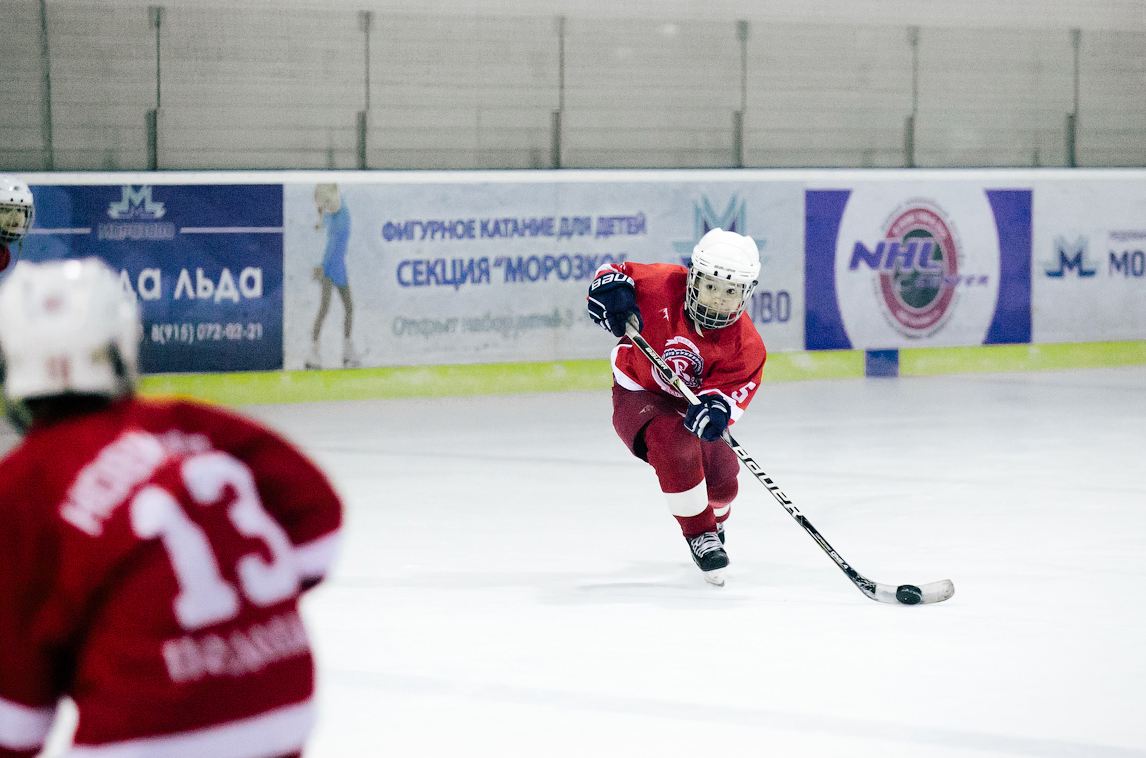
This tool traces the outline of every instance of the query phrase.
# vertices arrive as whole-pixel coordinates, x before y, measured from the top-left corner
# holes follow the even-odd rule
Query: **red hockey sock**
[[[681,528],[682,532],[686,537],[691,538],[705,532],[711,532],[716,530],[716,519],[710,507],[698,515],[689,517],[675,516]]]
[[[645,428],[645,440],[648,451],[647,460],[653,467],[675,518],[686,536],[692,536],[715,529],[716,520],[708,503],[708,488],[704,480],[705,470],[700,440],[684,429],[679,417],[666,415],[656,419]]]

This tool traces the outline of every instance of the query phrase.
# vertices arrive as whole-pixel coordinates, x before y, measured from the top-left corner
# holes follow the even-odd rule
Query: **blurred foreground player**
[[[294,447],[270,431],[236,415],[183,401],[155,402],[133,396],[141,326],[137,307],[109,268],[95,259],[20,264],[0,288],[0,356],[3,360],[3,391],[11,417],[26,438],[0,465],[0,757],[35,755],[48,733],[58,698],[69,695],[79,707],[74,756],[162,756],[166,758],[237,758],[299,755],[313,723],[313,662],[298,606],[300,594],[320,581],[334,556],[341,520],[341,502],[322,473]]]
[[[613,349],[613,428],[632,453],[654,467],[661,488],[691,550],[692,556],[707,581],[721,586],[729,559],[724,547],[724,525],[737,492],[738,458],[720,438],[727,427],[740,417],[758,390],[766,357],[765,345],[751,320],[741,314],[758,280],[760,265],[758,247],[750,237],[715,228],[704,235],[694,248],[689,266],[624,262],[600,267],[589,289],[587,308],[593,321],[615,336],[623,337],[628,319],[635,318],[646,341],[663,356],[702,402],[691,407],[659,374],[626,337]]]
[[[24,182],[11,176],[0,176],[0,275],[8,271],[13,263],[13,253],[11,246],[21,242],[31,226],[34,218],[34,202],[32,193]]]

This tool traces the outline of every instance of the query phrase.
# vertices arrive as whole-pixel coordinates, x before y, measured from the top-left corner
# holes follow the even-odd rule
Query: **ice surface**
[[[1146,367],[1063,372],[767,384],[737,429],[736,436],[840,553],[870,579],[895,584],[954,579],[956,597],[939,605],[907,607],[876,604],[862,595],[754,479],[744,473],[728,530],[731,564],[724,589],[703,582],[645,464],[631,458],[612,432],[608,392],[255,407],[248,410],[302,444],[328,470],[348,503],[345,551],[330,582],[309,597],[304,607],[319,652],[321,719],[308,753],[313,758],[359,756],[658,756],[837,756],[883,758],[1028,756],[1110,758],[1146,754]]]

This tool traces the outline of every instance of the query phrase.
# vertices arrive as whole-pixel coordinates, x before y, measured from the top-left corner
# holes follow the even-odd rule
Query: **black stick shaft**
[[[759,464],[733,437],[726,429],[721,439],[732,449],[743,464],[780,504],[812,538],[854,584],[867,596],[876,599],[876,583],[863,576],[850,566],[800,511],[790,499],[763,470]],[[672,385],[690,404],[699,404],[699,399],[671,368],[659,353],[652,348],[631,322],[626,333],[630,339],[652,363],[666,381]]]

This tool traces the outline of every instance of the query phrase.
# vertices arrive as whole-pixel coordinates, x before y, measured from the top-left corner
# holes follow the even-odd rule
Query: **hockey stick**
[[[722,437],[746,467],[777,501],[803,528],[863,594],[878,602],[909,605],[941,602],[953,596],[954,586],[951,580],[942,580],[918,586],[908,584],[896,586],[879,583],[866,578],[845,561],[765,472],[752,456],[735,440],[726,428]],[[655,351],[642,336],[634,324],[630,321],[625,332],[630,339],[652,363],[664,379],[672,386],[691,404],[699,403],[698,398],[676,374],[660,354]]]

